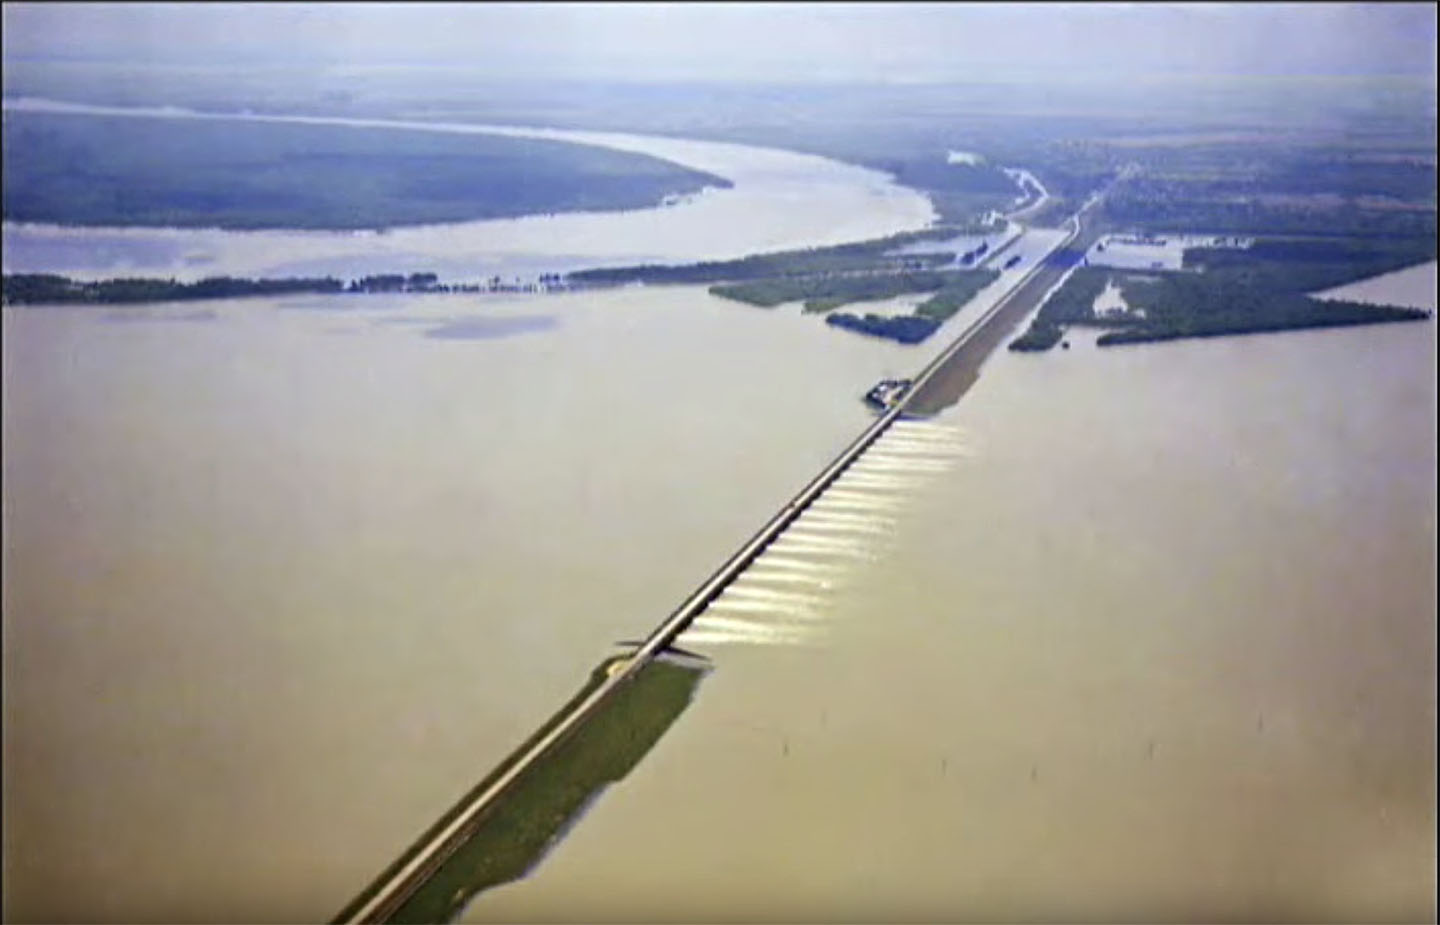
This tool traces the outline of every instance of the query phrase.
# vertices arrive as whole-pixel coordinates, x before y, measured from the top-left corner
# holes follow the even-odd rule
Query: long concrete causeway
[[[657,655],[664,653],[689,626],[773,542],[902,416],[933,413],[926,391],[938,383],[944,392],[944,371],[971,343],[998,342],[1013,323],[1040,303],[1046,293],[1063,279],[1068,270],[1043,257],[1003,296],[915,377],[913,384],[898,403],[880,416],[730,557],[632,651],[612,674],[510,764],[507,770],[454,814],[450,823],[414,847],[387,873],[383,883],[372,884],[364,899],[341,912],[340,922],[384,922],[467,840],[485,813],[525,772],[578,727]],[[1085,209],[1070,220],[1070,233],[1049,251],[1050,256],[1081,239]],[[1083,234],[1086,248],[1095,233]]]

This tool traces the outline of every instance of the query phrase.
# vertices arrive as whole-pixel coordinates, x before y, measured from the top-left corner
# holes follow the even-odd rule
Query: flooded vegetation
[[[1362,291],[1370,301],[1346,301],[1344,281],[1367,279],[1399,266],[1409,266],[1434,254],[1434,241],[1387,241],[1264,239],[1239,249],[1227,246],[1199,246],[1182,248],[1184,269],[1136,274],[1090,265],[1079,267],[1045,301],[1025,334],[1011,343],[1011,351],[1043,352],[1060,343],[1066,327],[1076,325],[1108,328],[1095,342],[1100,346],[1401,321],[1430,320],[1432,310],[1374,303],[1374,295],[1386,290],[1383,284],[1372,284]],[[1099,308],[1101,296],[1117,285],[1124,311]],[[1113,238],[1096,244],[1086,255],[1085,264],[1103,253],[1108,263],[1115,247]],[[1319,298],[1310,291],[1325,286],[1335,286]]]

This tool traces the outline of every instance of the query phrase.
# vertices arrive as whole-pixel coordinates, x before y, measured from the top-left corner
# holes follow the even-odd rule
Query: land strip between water
[[[633,769],[689,704],[708,667],[689,659],[652,661],[582,727],[557,746],[549,758],[516,778],[505,799],[482,817],[473,816],[445,842],[442,850],[429,856],[408,893],[398,894],[376,910],[376,918],[394,922],[431,922],[451,920],[477,892],[524,877],[607,786],[621,779]],[[579,692],[514,753],[448,811],[339,915],[347,921],[398,871],[407,866],[439,833],[450,829],[472,800],[512,769],[528,750],[613,673],[616,661],[609,658],[596,669]]]

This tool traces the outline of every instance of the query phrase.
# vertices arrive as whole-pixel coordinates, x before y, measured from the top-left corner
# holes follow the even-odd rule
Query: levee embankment
[[[1022,321],[1040,306],[1046,296],[1081,259],[1102,233],[1096,222],[1081,216],[1079,233],[1045,258],[1041,265],[1000,303],[999,307],[963,336],[957,347],[943,356],[924,379],[916,385],[905,404],[905,412],[918,415],[932,415],[955,404],[976,381],[985,359],[1013,333]]]

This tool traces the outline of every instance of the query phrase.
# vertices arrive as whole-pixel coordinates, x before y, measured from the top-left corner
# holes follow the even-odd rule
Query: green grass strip
[[[992,269],[978,269],[959,272],[953,275],[943,288],[930,298],[916,307],[914,311],[915,315],[939,322],[947,320],[972,300],[977,293],[999,277],[1000,271]]]
[[[947,318],[998,275],[994,270],[911,270],[902,272],[782,277],[711,286],[709,292],[714,295],[763,307],[770,307],[803,299],[806,313],[821,313],[855,302],[882,300],[909,293],[932,292],[937,294],[917,309],[917,314],[936,320]]]
[[[705,669],[657,659],[644,667],[579,728],[521,776],[506,795],[484,814],[465,842],[386,920],[392,922],[439,922],[452,920],[478,892],[524,877],[607,786],[628,774],[689,704]],[[601,666],[571,703],[576,703],[604,679],[606,665]],[[564,709],[532,737],[532,741],[545,733],[564,714]],[[501,773],[517,757],[513,754],[486,782]],[[446,816],[452,819],[464,800]]]

